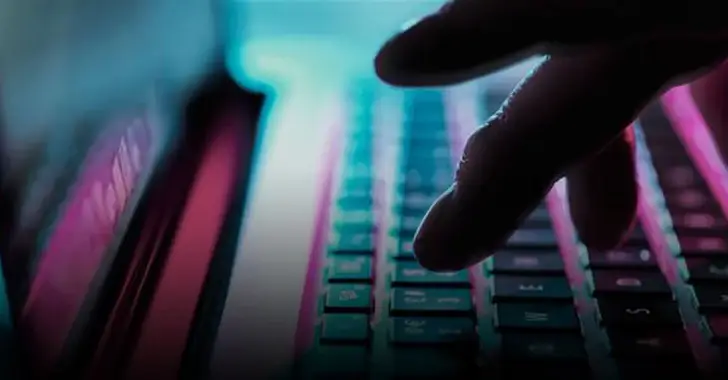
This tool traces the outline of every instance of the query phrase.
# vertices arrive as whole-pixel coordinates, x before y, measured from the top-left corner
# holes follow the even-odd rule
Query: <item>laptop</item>
[[[496,256],[461,273],[431,273],[418,266],[413,256],[411,240],[419,222],[436,196],[449,186],[466,137],[497,109],[519,79],[532,67],[532,63],[454,89],[405,91],[382,86],[362,62],[369,62],[381,39],[357,33],[359,17],[370,16],[366,31],[395,30],[394,20],[425,13],[430,4],[352,5],[357,11],[347,11],[338,4],[290,3],[297,11],[283,24],[280,3],[249,4],[248,67],[269,83],[281,83],[278,102],[266,125],[278,133],[266,142],[266,162],[252,199],[249,221],[234,268],[210,368],[210,378],[284,378],[307,379],[373,378],[516,378],[531,375],[541,378],[626,379],[675,375],[698,378],[721,378],[726,357],[726,224],[725,173],[686,87],[676,88],[648,107],[636,122],[641,192],[639,223],[623,248],[605,252],[590,251],[578,240],[568,214],[564,183],[560,181]],[[297,21],[300,15],[328,15],[310,21]],[[342,15],[336,23],[325,18]]]
[[[62,9],[54,21],[66,26],[63,36],[42,41],[46,49],[19,49],[17,58],[46,58],[35,63],[35,76],[22,83],[16,76],[3,82],[3,138],[18,143],[34,138],[40,148],[10,160],[10,172],[21,177],[3,195],[11,206],[2,210],[7,229],[3,231],[2,266],[4,275],[0,287],[8,299],[0,298],[0,337],[2,354],[3,378],[19,373],[20,378],[45,379],[67,376],[77,378],[177,379],[180,373],[193,377],[203,369],[219,318],[220,298],[225,294],[239,228],[242,224],[264,97],[243,87],[227,67],[223,43],[226,35],[225,3],[203,0],[180,4],[164,0],[148,3],[95,2]],[[129,45],[127,30],[149,35]],[[184,25],[184,31],[169,33],[168,25]],[[119,28],[122,15],[134,28]],[[27,68],[10,65],[11,73],[18,74]],[[104,45],[94,44],[97,36],[104,36]]]
[[[77,279],[59,277],[77,291],[51,298],[38,290],[34,307],[13,307],[21,344],[38,377],[66,374],[85,378],[172,379],[285,378],[292,379],[520,377],[536,371],[541,378],[627,379],[666,375],[721,378],[726,349],[725,245],[725,173],[685,87],[675,89],[647,109],[637,122],[641,192],[640,224],[622,250],[590,252],[578,240],[567,214],[563,182],[558,184],[499,253],[482,264],[458,273],[431,273],[416,265],[410,243],[416,226],[432,200],[448,185],[467,134],[496,109],[530,64],[473,83],[446,90],[403,91],[384,87],[374,78],[369,62],[382,38],[405,20],[439,4],[292,3],[240,2],[228,12],[245,25],[245,38],[234,38],[231,72],[249,87],[272,93],[262,119],[260,98],[247,96],[228,80],[214,81],[192,104],[208,104],[206,98],[231,107],[191,107],[180,130],[169,124],[121,122],[107,114],[109,135],[128,136],[129,125],[150,125],[163,131],[140,136],[174,136],[160,141],[137,184],[137,196],[124,207],[111,241],[101,228],[113,213],[91,208],[83,228],[99,227],[96,245],[105,247],[96,265],[73,256],[92,280],[84,288]],[[56,228],[50,226],[39,249],[23,251],[31,264],[46,262]],[[52,325],[39,316],[60,300],[77,300],[77,313],[62,312]],[[31,291],[7,281],[12,304],[24,306]],[[98,139],[88,146],[118,146],[147,139]],[[106,160],[122,170],[133,155],[109,153]],[[28,289],[44,281],[36,273],[41,264],[28,265]],[[68,274],[48,264],[44,273]],[[68,209],[59,206],[52,226]],[[106,177],[114,179],[114,166],[106,165]],[[122,106],[118,114],[140,115]],[[70,178],[84,178],[85,169]]]

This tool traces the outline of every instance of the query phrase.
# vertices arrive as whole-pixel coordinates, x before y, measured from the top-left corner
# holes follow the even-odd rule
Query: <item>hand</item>
[[[591,248],[608,249],[617,246],[634,223],[638,196],[632,131],[627,128],[646,104],[676,83],[684,83],[721,64],[728,52],[728,25],[721,24],[720,0],[664,3],[652,13],[646,10],[647,1],[617,2],[566,0],[455,0],[436,13],[425,18],[386,43],[374,61],[379,78],[395,86],[441,86],[462,82],[487,74],[535,52],[548,57],[518,85],[499,111],[469,138],[453,186],[434,203],[415,236],[414,251],[422,266],[432,270],[458,270],[479,262],[495,252],[541,200],[556,181],[566,176],[572,220],[582,240]],[[693,85],[696,98],[724,153],[728,152],[723,135],[728,129],[720,106],[724,97],[727,71],[717,71]]]

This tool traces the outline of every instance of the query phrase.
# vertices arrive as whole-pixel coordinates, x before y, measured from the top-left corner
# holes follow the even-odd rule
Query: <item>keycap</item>
[[[415,232],[419,227],[421,220],[420,218],[410,217],[402,217],[400,220],[400,228],[403,232],[402,233],[411,239],[415,234]]]
[[[421,315],[426,314],[430,315],[435,314],[451,315],[462,314],[470,314],[473,310],[472,296],[470,290],[466,289],[418,288],[396,288],[391,291],[390,311],[394,314],[417,314]]]
[[[401,203],[402,207],[405,207],[419,209],[428,208],[435,202],[439,195],[440,194],[433,194],[417,192],[411,192],[413,193],[403,194],[402,196]],[[416,224],[413,228],[417,228]]]
[[[332,213],[332,218],[334,221],[334,226],[337,227],[344,225],[353,224],[364,224],[364,223],[372,225],[376,223],[375,213],[370,210],[360,211],[350,211],[334,210]]]
[[[370,195],[345,195],[336,201],[337,206],[345,210],[352,210],[371,209],[374,205],[374,198]]]
[[[366,254],[373,255],[376,247],[376,233],[371,229],[364,231],[343,231],[333,234],[331,244],[331,252],[339,254]]]
[[[466,318],[422,317],[393,317],[390,321],[389,338],[391,343],[398,344],[439,344],[470,343],[477,339],[474,323],[472,319]]]
[[[344,192],[353,191],[365,191],[369,192],[373,187],[373,182],[374,182],[372,177],[354,177],[342,181],[341,186]]]
[[[678,240],[680,247],[680,255],[687,257],[703,256],[722,255],[728,254],[728,240],[722,236],[703,236],[681,235],[677,235]]]
[[[321,335],[321,341],[336,343],[352,342],[363,343],[367,341],[369,337],[369,317],[365,314],[324,314]]]
[[[389,355],[393,363],[391,377],[384,377],[391,379],[446,379],[450,378],[463,379],[470,378],[477,372],[476,345],[473,338],[449,343],[428,343],[401,343],[391,342],[394,346]]]
[[[432,272],[425,269],[415,262],[400,262],[395,264],[394,270],[392,273],[392,284],[395,286],[437,286],[460,287],[470,287],[469,275],[467,271],[449,272]]]
[[[660,173],[659,177],[661,186],[668,189],[679,189],[697,186],[705,186],[706,184],[701,175],[693,165],[681,165],[673,167],[667,168]]]
[[[593,284],[593,294],[596,298],[610,296],[628,296],[651,297],[672,297],[672,292],[664,276],[660,273],[636,271],[606,270],[592,270]]]
[[[313,359],[311,364],[313,377],[314,379],[331,380],[336,380],[344,378],[362,380],[368,378],[369,356],[369,351],[367,346],[354,344],[350,345],[323,345],[316,347],[315,351],[311,357]]]
[[[495,305],[495,323],[497,328],[501,330],[508,329],[553,330],[573,330],[577,331],[581,328],[576,314],[574,306],[569,304],[527,303],[502,303]]]
[[[711,341],[714,343],[723,345],[728,343],[728,314],[721,315],[712,315],[707,317],[707,324],[711,334]]]
[[[325,308],[329,311],[367,311],[371,309],[372,301],[372,288],[370,285],[350,284],[332,284],[327,287],[325,302]]]
[[[643,331],[637,332],[607,329],[607,335],[610,342],[612,355],[618,357],[625,357],[629,358],[642,357],[648,357],[652,358],[659,357],[688,357],[692,354],[691,349],[684,332],[682,329]]]
[[[502,342],[501,346],[502,354],[506,360],[541,361],[571,361],[578,362],[586,359],[586,353],[583,338],[577,335],[571,334],[547,333],[528,333],[504,332],[502,335]]]
[[[699,285],[695,285],[693,289],[698,307],[699,311],[704,313],[717,312],[728,312],[728,288],[721,286]]]
[[[393,258],[400,260],[411,261],[415,260],[414,252],[412,245],[412,238],[402,239],[398,242],[397,246],[394,250],[390,252]]]
[[[592,269],[629,269],[644,270],[659,271],[659,266],[653,253],[647,248],[626,248],[607,251],[597,251],[589,250],[587,254],[588,262],[587,266]]]
[[[401,217],[414,218],[422,220],[428,211],[430,206],[413,207],[409,206],[403,206],[399,208],[399,214]]]
[[[506,247],[523,248],[539,248],[552,249],[557,247],[557,239],[552,229],[517,229],[506,242]]]
[[[688,272],[688,281],[691,283],[706,282],[724,282],[726,287],[728,284],[728,256],[723,256],[719,257],[686,258],[685,262]]]
[[[685,211],[681,213],[671,213],[672,224],[674,229],[678,235],[685,234],[712,234],[719,233],[728,229],[728,222],[721,212],[716,210],[702,210],[698,211]]]
[[[498,274],[534,274],[545,275],[549,274],[560,275],[564,275],[564,263],[557,250],[546,254],[539,251],[525,251],[502,251],[493,256],[491,272]]]
[[[697,210],[707,208],[721,208],[716,201],[715,201],[707,188],[697,187],[690,187],[688,188],[684,188],[677,191],[668,191],[664,193],[666,202],[668,209],[671,207],[678,207],[684,210]]]
[[[635,300],[597,299],[598,312],[601,324],[605,326],[625,328],[666,327],[682,327],[682,320],[676,303],[671,301],[656,301],[647,299]]]
[[[505,275],[495,275],[493,282],[492,293],[494,302],[500,302],[512,300],[555,301],[572,301],[572,294],[568,280],[564,277],[509,276]]]
[[[515,380],[527,378],[536,378],[540,380],[582,379],[587,380],[591,377],[582,338],[572,334],[534,333],[529,334],[513,333],[505,333],[503,337],[502,354],[502,380]]]
[[[331,259],[328,276],[330,282],[371,282],[372,268],[372,260],[370,256],[356,255],[349,255],[345,256],[336,256]]]

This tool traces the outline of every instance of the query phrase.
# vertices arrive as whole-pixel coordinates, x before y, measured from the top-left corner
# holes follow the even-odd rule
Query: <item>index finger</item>
[[[426,17],[387,41],[375,57],[375,70],[382,80],[392,85],[409,87],[450,85],[483,76],[536,53],[544,54],[596,44],[622,44],[636,40],[673,37],[682,38],[721,38],[728,29],[721,25],[719,0],[699,0],[688,3],[670,2],[656,6],[646,1],[615,1],[551,0],[536,1],[516,0],[453,0],[437,12]]]

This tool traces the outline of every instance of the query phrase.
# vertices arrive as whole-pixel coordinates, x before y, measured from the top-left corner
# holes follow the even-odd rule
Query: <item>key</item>
[[[530,378],[535,376],[540,380],[583,379],[589,379],[589,364],[584,347],[584,343],[581,337],[570,334],[538,333],[534,334],[512,333],[504,333],[502,346],[504,379],[511,380]]]
[[[369,319],[367,314],[324,314],[321,335],[321,340],[325,342],[336,343],[365,343],[369,337]]]
[[[370,256],[356,255],[342,256],[335,256],[331,261],[328,274],[330,282],[371,282],[372,270],[372,260]]]
[[[399,244],[397,249],[393,250],[391,253],[392,257],[398,260],[407,260],[411,261],[415,260],[414,252],[413,251],[412,242],[411,238],[404,240],[400,240]]]
[[[390,351],[393,365],[391,376],[384,377],[390,379],[440,379],[459,378],[464,379],[471,378],[478,369],[476,357],[477,353],[475,338],[467,338],[461,342],[457,341],[450,343],[406,343],[390,342],[397,347]],[[414,332],[411,328],[409,332]]]
[[[655,331],[646,331],[635,333],[607,329],[607,333],[611,346],[611,352],[613,356],[630,358],[641,357],[657,358],[682,357],[690,357],[692,354],[691,349],[684,332],[682,329]]]
[[[500,274],[533,274],[546,275],[550,274],[559,275],[565,275],[564,268],[564,264],[561,257],[557,251],[552,254],[546,254],[536,251],[507,251],[500,252],[493,256],[491,273]]]
[[[728,256],[723,256],[721,257],[712,257],[690,258],[686,258],[685,262],[688,272],[688,280],[690,283],[707,282],[728,282]]]
[[[368,378],[367,374],[368,360],[369,354],[368,347],[361,345],[323,345],[317,347],[311,356],[313,359],[311,364],[314,375],[313,379],[329,380],[327,379],[336,380],[344,378],[349,379],[363,380]]]
[[[725,345],[728,343],[728,315],[724,314],[725,315],[713,315],[707,317],[707,324],[710,330],[711,334],[711,341],[716,344]]]
[[[668,298],[672,296],[671,290],[664,276],[660,273],[633,271],[601,270],[594,270],[592,273],[594,286],[593,295],[598,298],[612,296],[667,297]]]
[[[728,222],[720,212],[710,211],[684,211],[686,212],[670,214],[674,229],[678,235],[693,234],[699,234],[701,233],[710,235],[724,231],[728,228]]]
[[[393,317],[390,321],[389,338],[391,343],[396,344],[448,344],[469,343],[474,342],[477,338],[473,320],[468,318],[421,317]]]
[[[580,337],[571,334],[535,333],[537,334],[504,333],[502,349],[503,355],[503,379],[510,380],[529,378],[536,376],[540,380],[589,379],[589,368],[583,341]]]
[[[553,249],[558,247],[556,237],[552,229],[517,229],[506,242],[506,247],[523,248],[538,248]]]
[[[706,184],[704,180],[697,170],[693,165],[685,165],[681,166],[675,166],[662,171],[659,175],[661,187],[668,189],[678,189],[687,188],[693,186],[705,186]]]
[[[359,232],[349,231],[336,233],[332,237],[332,252],[339,254],[364,254],[373,255],[375,250],[376,242],[376,236],[372,230]]]
[[[713,208],[720,209],[719,204],[715,201],[707,188],[693,187],[680,189],[679,191],[667,192],[664,194],[668,209],[671,207],[677,207],[684,210],[696,210],[708,208]]]
[[[686,257],[701,256],[724,255],[728,254],[728,240],[721,236],[701,236],[677,235],[680,246],[680,255]]]
[[[399,213],[401,217],[412,218],[422,220],[426,214],[429,209],[429,206],[425,207],[419,207],[401,206]]]
[[[429,208],[434,202],[438,197],[438,195],[432,195],[425,193],[413,192],[415,193],[411,193],[403,195],[401,202],[401,206],[405,207],[417,209]],[[417,224],[413,227],[417,229]]]
[[[700,312],[705,313],[719,312],[724,313],[728,312],[728,288],[708,285],[695,285],[693,289],[698,307]]]
[[[415,262],[401,262],[396,264],[392,276],[392,284],[395,286],[437,286],[460,287],[470,287],[469,275],[467,271],[451,272],[432,272],[425,269]]]
[[[502,335],[502,354],[506,360],[525,361],[567,361],[579,362],[587,359],[583,339],[579,336],[571,334],[545,333],[528,333],[504,332]]]
[[[495,305],[495,323],[497,328],[501,330],[508,329],[551,330],[572,330],[577,331],[581,328],[573,305],[563,304],[551,304],[537,303],[533,304],[521,303],[504,303]]]
[[[496,275],[493,281],[493,302],[499,302],[511,300],[556,301],[568,302],[572,300],[572,293],[568,280],[564,277],[546,277],[524,276],[514,276]]]
[[[371,209],[374,205],[374,200],[372,196],[368,195],[364,196],[358,195],[347,195],[340,198],[336,201],[338,207],[346,211],[351,210],[366,210]]]
[[[355,177],[342,181],[341,186],[344,192],[352,191],[355,192],[363,191],[370,192],[373,188],[373,177]]]
[[[588,260],[587,266],[591,269],[630,269],[641,270],[660,271],[659,267],[654,255],[649,249],[630,248],[605,251],[595,251],[589,250],[587,254]]]
[[[420,218],[408,217],[402,217],[400,220],[400,229],[403,231],[399,234],[407,236],[411,240],[414,236],[416,231],[420,224],[421,220]]]
[[[325,307],[327,311],[356,311],[363,312],[371,309],[372,301],[372,289],[370,285],[350,284],[332,284],[328,286],[325,301]]]
[[[674,302],[670,301],[634,300],[621,300],[597,299],[598,312],[601,324],[609,327],[632,328],[659,327],[675,327],[680,328],[682,325],[682,320],[677,306]]]
[[[334,210],[333,214],[334,224],[337,227],[344,225],[355,224],[367,224],[374,225],[377,221],[374,214],[371,210],[361,211],[348,211]]]
[[[462,314],[470,314],[473,310],[473,305],[471,292],[467,289],[415,288],[396,288],[391,291],[390,311],[394,314],[426,314],[430,315],[435,314],[453,315]]]

